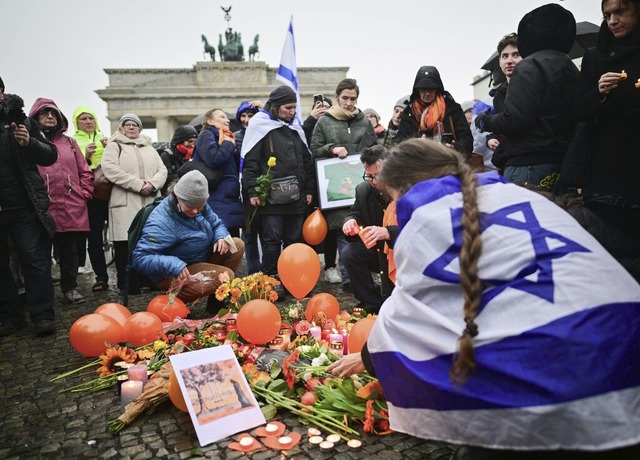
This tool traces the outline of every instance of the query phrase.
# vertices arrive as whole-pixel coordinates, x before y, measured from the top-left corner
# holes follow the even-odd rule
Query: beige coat
[[[124,241],[128,240],[127,231],[132,221],[139,210],[158,196],[167,176],[167,171],[160,157],[148,139],[143,136],[136,139],[129,139],[121,133],[116,133],[111,138],[104,151],[101,163],[105,176],[114,184],[109,203],[109,238],[113,241]],[[143,179],[151,182],[158,191],[154,194],[146,196],[141,195],[140,191],[144,183]]]

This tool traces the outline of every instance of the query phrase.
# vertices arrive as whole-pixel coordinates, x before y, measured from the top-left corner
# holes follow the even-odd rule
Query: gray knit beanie
[[[394,106],[394,108],[397,107],[402,107],[403,111],[406,108],[409,103],[410,95],[408,95],[399,99]]]
[[[178,198],[184,202],[187,206],[199,208],[204,207],[209,197],[207,180],[203,174],[196,170],[192,170],[183,175],[176,184],[173,191]]]
[[[132,113],[126,113],[120,118],[118,127],[122,128],[123,127],[126,121],[132,121],[139,125],[140,130],[144,129],[142,123],[140,119],[136,114]]]
[[[372,114],[375,118],[376,118],[377,122],[380,122],[380,117],[378,113],[373,109],[372,108],[368,108],[363,111],[364,115]]]

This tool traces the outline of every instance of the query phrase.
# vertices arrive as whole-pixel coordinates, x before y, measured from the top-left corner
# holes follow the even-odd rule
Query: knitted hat
[[[127,120],[128,121],[132,121],[136,123],[139,127],[141,131],[144,128],[140,119],[136,114],[132,113],[126,113],[120,118],[119,123],[119,127],[123,127]]]
[[[289,87],[284,85],[276,88],[270,93],[268,101],[272,107],[276,107],[290,103],[294,103],[297,102],[297,97],[295,91]]]
[[[198,134],[197,130],[192,126],[188,125],[184,125],[178,127],[174,133],[170,145],[174,146],[184,141],[193,138],[197,138]]]
[[[394,106],[394,108],[397,107],[402,107],[403,111],[407,106],[409,102],[410,96],[411,95],[406,95],[398,100]]]
[[[518,50],[523,59],[535,52],[543,50],[554,50],[569,54],[575,40],[576,34],[576,23],[573,14],[569,11],[557,4],[547,4],[531,11],[523,17],[518,26]]]
[[[466,112],[473,109],[475,102],[472,100],[462,101],[461,105],[463,112]]]
[[[190,207],[199,208],[203,207],[206,203],[209,197],[207,180],[203,174],[196,170],[192,170],[183,175],[176,184],[173,191],[177,197]]]
[[[373,109],[372,108],[368,108],[363,111],[363,112],[365,116],[369,114],[372,114],[376,119],[378,123],[380,121],[380,117],[378,113]]]

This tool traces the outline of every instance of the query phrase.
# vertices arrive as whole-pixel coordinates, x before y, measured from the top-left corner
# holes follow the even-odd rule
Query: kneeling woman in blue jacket
[[[232,237],[222,221],[211,209],[207,203],[209,195],[207,179],[198,171],[190,171],[177,182],[171,195],[156,207],[149,216],[133,254],[133,268],[149,277],[162,290],[176,289],[181,286],[178,296],[183,301],[192,301],[214,293],[220,283],[218,275],[225,271],[232,278],[240,263],[244,252],[244,243],[238,238]],[[204,271],[207,276],[193,276]]]

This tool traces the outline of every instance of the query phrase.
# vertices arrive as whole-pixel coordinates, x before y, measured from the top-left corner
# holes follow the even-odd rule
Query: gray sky
[[[232,5],[230,26],[242,35],[246,51],[256,33],[260,34],[260,59],[272,67],[278,67],[289,19],[293,14],[298,66],[350,66],[348,76],[357,79],[361,89],[358,105],[361,109],[372,107],[380,113],[384,124],[388,123],[395,101],[410,92],[416,71],[422,65],[435,65],[439,69],[446,89],[460,102],[473,97],[471,81],[494,50],[500,37],[517,29],[518,22],[528,11],[547,3],[558,3],[573,12],[577,21],[601,22],[600,0],[567,0],[562,2],[545,0],[429,0],[416,1],[276,0],[68,0],[57,2],[46,0],[2,0],[0,42],[4,44],[0,72],[9,93],[22,95],[27,112],[37,97],[54,98],[69,119],[77,105],[88,105],[97,112],[102,131],[110,135],[105,103],[94,93],[109,83],[103,68],[192,68],[195,62],[205,60],[200,35],[205,33],[214,43],[227,26],[220,7]]]

